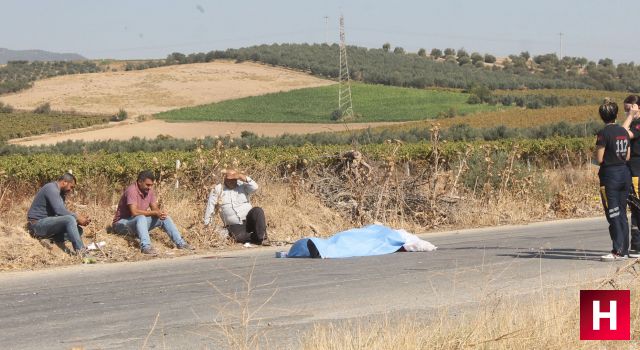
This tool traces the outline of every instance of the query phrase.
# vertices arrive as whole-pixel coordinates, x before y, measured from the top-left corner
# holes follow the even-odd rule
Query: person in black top
[[[629,230],[626,212],[627,200],[631,183],[630,171],[625,162],[630,158],[629,136],[627,130],[615,123],[618,112],[617,104],[606,99],[599,109],[600,116],[605,123],[605,127],[597,133],[596,149],[595,153],[596,159],[600,167],[599,173],[601,198],[609,226],[609,231],[613,246],[611,253],[601,257],[601,261],[612,261],[626,258],[629,250]]]
[[[637,198],[640,194],[639,182],[640,172],[640,112],[638,105],[640,102],[640,96],[636,95],[630,95],[624,101],[624,109],[626,113],[626,118],[622,126],[628,131],[630,142],[630,158],[627,164],[630,170],[632,178],[631,195]],[[635,258],[640,257],[640,209],[631,204],[631,240],[629,256]]]

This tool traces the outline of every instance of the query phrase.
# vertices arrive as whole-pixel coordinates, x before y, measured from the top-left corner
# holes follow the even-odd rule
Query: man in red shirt
[[[171,239],[176,245],[178,249],[183,249],[194,250],[191,246],[183,240],[177,228],[167,213],[159,208],[153,188],[155,178],[151,171],[143,171],[138,176],[136,183],[130,185],[124,192],[120,200],[112,223],[114,231],[121,234],[135,233],[140,240],[141,251],[143,254],[156,255],[156,250],[152,247],[150,238],[149,231],[157,227],[162,227]]]

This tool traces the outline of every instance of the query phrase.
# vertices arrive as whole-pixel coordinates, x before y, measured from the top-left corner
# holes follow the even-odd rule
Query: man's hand
[[[634,119],[636,119],[640,118],[640,109],[638,105],[636,104],[632,104],[629,111],[630,115],[632,115]]]
[[[158,214],[159,219],[164,220],[168,217],[168,213],[166,211],[160,210],[159,216]]]
[[[86,216],[82,215],[78,215],[76,219],[78,224],[81,226],[87,226],[91,221],[91,219]]]
[[[225,178],[228,180],[240,180],[246,183],[247,179],[246,175],[243,174],[238,172],[233,171],[226,173]]]

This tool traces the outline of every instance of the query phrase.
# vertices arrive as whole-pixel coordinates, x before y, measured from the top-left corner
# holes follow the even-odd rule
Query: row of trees
[[[423,48],[417,53],[407,53],[402,47],[397,47],[392,51],[388,43],[380,49],[371,49],[354,46],[348,46],[351,79],[370,83],[418,88],[439,87],[467,89],[474,85],[482,85],[492,89],[515,89],[568,88],[631,91],[640,91],[640,67],[632,63],[623,63],[616,65],[609,59],[601,59],[596,63],[580,57],[565,57],[559,60],[555,54],[542,55],[531,57],[528,52],[510,56],[497,64],[495,56],[474,52],[470,54],[463,49],[432,49],[429,56]],[[145,62],[128,66],[128,69],[144,69],[152,66],[208,62],[218,59],[232,59],[238,62],[251,61],[302,70],[321,77],[338,78],[339,49],[337,44],[273,44],[192,54],[172,53],[162,62]]]
[[[321,145],[347,145],[356,142],[360,144],[379,144],[391,139],[399,140],[410,143],[429,140],[431,136],[430,127],[420,127],[407,130],[396,130],[392,129],[374,130],[370,129],[358,131],[353,133],[323,133],[300,135],[283,135],[276,137],[261,137],[246,131],[242,132],[240,138],[225,137],[221,139],[210,137],[199,140],[176,139],[169,136],[160,136],[152,140],[133,138],[128,141],[113,142],[109,141],[86,142],[78,141],[67,141],[51,146],[42,146],[24,147],[12,145],[4,145],[0,147],[0,155],[48,153],[65,154],[80,154],[86,152],[124,153],[129,152],[157,152],[170,150],[183,151],[194,151],[199,145],[208,148],[214,148],[220,139],[226,147],[251,148],[281,146],[302,146],[306,144]],[[511,128],[500,125],[488,128],[474,128],[464,124],[455,125],[447,129],[441,131],[440,136],[443,140],[462,141],[484,140],[488,141],[515,138],[542,139],[554,137],[582,137],[594,135],[598,129],[602,127],[601,123],[593,122],[578,124],[569,124],[565,122],[529,128]]]
[[[98,72],[102,69],[94,62],[88,61],[75,62],[69,61],[43,62],[37,61],[30,62],[28,61],[9,61],[6,66],[0,67],[0,94],[16,92],[31,87],[34,81],[61,75]]]
[[[514,105],[520,107],[525,107],[531,109],[538,109],[548,107],[555,107],[576,106],[590,104],[598,104],[603,100],[600,98],[588,98],[580,96],[569,96],[554,94],[528,94],[524,95],[520,94],[516,95],[506,94],[495,95],[491,90],[483,86],[476,85],[465,92],[470,93],[467,103],[474,104],[486,103],[490,105],[495,105],[499,103],[505,106],[510,106]]]

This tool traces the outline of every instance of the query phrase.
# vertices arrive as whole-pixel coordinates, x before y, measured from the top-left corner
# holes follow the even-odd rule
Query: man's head
[[[147,170],[140,172],[137,179],[137,185],[139,189],[142,193],[148,193],[151,188],[152,188],[154,184],[155,178],[152,172],[148,170]]]
[[[224,186],[230,189],[233,189],[237,187],[238,172],[236,170],[232,169],[226,169],[224,179]]]
[[[70,173],[64,173],[63,175],[59,177],[57,181],[61,190],[62,193],[66,194],[72,191],[73,191],[74,188],[76,184],[76,179],[74,175]]]
[[[606,123],[611,123],[616,121],[618,110],[618,106],[615,102],[611,102],[607,97],[601,106],[599,108],[599,113],[602,120]]]
[[[636,95],[630,95],[624,99],[623,103],[624,103],[623,107],[624,107],[625,112],[629,112],[634,104],[639,106],[640,102],[640,96]]]

